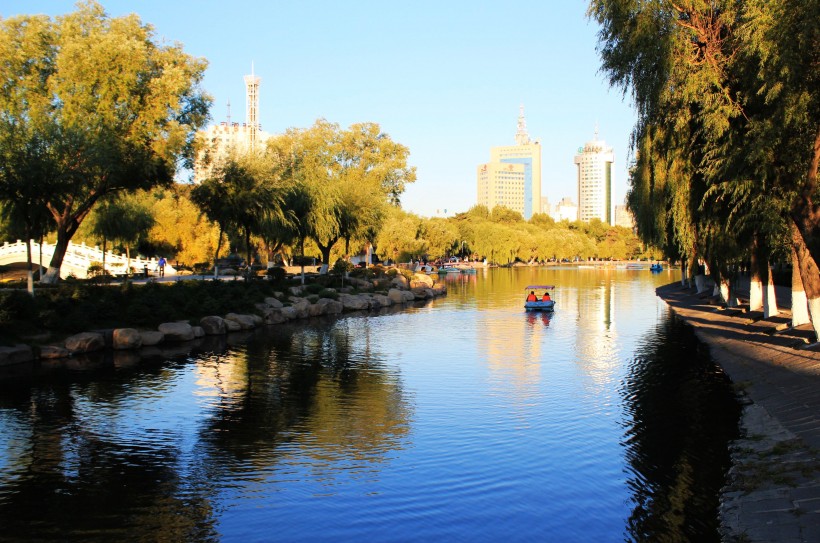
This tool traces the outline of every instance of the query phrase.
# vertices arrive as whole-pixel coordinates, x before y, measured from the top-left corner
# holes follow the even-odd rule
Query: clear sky
[[[625,194],[629,136],[635,117],[629,100],[607,84],[596,50],[598,26],[586,18],[586,0],[456,1],[249,1],[101,0],[101,4],[114,16],[133,12],[155,27],[158,38],[181,42],[188,53],[209,60],[203,87],[213,97],[212,122],[225,121],[230,100],[232,122],[245,121],[245,94],[243,77],[252,70],[261,77],[259,117],[264,131],[277,134],[290,127],[308,127],[321,117],[345,127],[357,122],[375,122],[396,141],[410,148],[409,164],[417,168],[417,181],[408,187],[401,200],[404,209],[426,216],[464,211],[476,204],[476,166],[489,160],[490,147],[514,144],[519,106],[523,104],[530,138],[543,142],[542,193],[554,204],[567,195],[578,203],[574,153],[599,130],[599,137],[614,148],[613,203],[622,203]],[[0,15],[43,13],[53,16],[74,10],[73,0],[0,0]]]

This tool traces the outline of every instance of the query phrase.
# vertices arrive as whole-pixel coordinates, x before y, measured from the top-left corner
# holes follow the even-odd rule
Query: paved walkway
[[[668,303],[671,309],[693,327],[698,338],[710,347],[710,354],[733,381],[745,405],[742,422],[743,438],[733,445],[733,467],[721,500],[721,516],[724,541],[753,542],[820,542],[820,388],[820,355],[807,325],[790,329],[791,314],[788,308],[776,317],[762,320],[762,314],[741,309],[721,309],[708,295],[698,295],[694,289],[684,289],[679,282],[656,289],[657,294]],[[790,289],[777,289],[778,307],[790,306]]]

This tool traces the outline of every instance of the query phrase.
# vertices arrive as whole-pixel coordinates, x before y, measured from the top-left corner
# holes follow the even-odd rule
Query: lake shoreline
[[[732,467],[721,495],[720,516],[723,541],[819,541],[820,536],[820,398],[816,393],[820,380],[820,355],[787,328],[773,326],[778,318],[762,319],[752,313],[736,310],[726,310],[710,303],[710,297],[675,282],[656,289],[657,295],[666,302],[674,314],[693,327],[698,340],[709,347],[710,355],[732,381],[744,406],[741,422],[741,438],[732,444]]]

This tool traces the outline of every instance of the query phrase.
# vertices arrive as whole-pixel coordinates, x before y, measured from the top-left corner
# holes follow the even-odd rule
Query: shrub
[[[344,259],[339,258],[334,264],[332,270],[334,274],[338,275],[342,275],[349,272],[355,268],[352,263]]]
[[[324,289],[318,293],[318,297],[321,298],[327,298],[335,300],[338,299],[338,293],[336,290],[330,289]]]
[[[284,280],[286,275],[285,269],[280,267],[272,267],[267,270],[267,275],[270,280],[274,282],[280,282]]]
[[[32,318],[36,313],[35,299],[31,297],[28,293],[22,290],[9,290],[0,292],[0,326],[11,328],[16,328],[20,322]]]

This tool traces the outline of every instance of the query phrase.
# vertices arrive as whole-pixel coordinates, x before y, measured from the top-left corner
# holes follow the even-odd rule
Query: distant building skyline
[[[616,205],[614,209],[614,225],[632,229],[634,228],[634,218],[632,214],[628,209],[626,205]]]
[[[231,103],[227,102],[226,120],[210,126],[198,132],[197,136],[204,144],[196,159],[194,167],[194,182],[199,184],[211,175],[216,164],[228,156],[231,151],[245,152],[255,149],[257,145],[265,142],[272,136],[261,130],[261,126],[258,121],[259,109],[259,87],[261,83],[261,78],[254,74],[253,64],[251,74],[244,76],[246,91],[246,121],[242,124],[231,121]]]
[[[602,140],[598,140],[598,131],[596,127],[593,139],[580,148],[574,159],[577,169],[578,220],[586,222],[596,218],[607,224],[612,225],[612,165],[614,161],[614,151]]]
[[[542,177],[541,164],[541,145],[539,141],[531,141],[527,129],[523,104],[519,109],[519,114],[515,139],[516,144],[509,146],[498,146],[490,148],[490,161],[477,167],[477,203],[491,210],[499,204],[521,213],[525,220],[541,210],[541,181]]]

